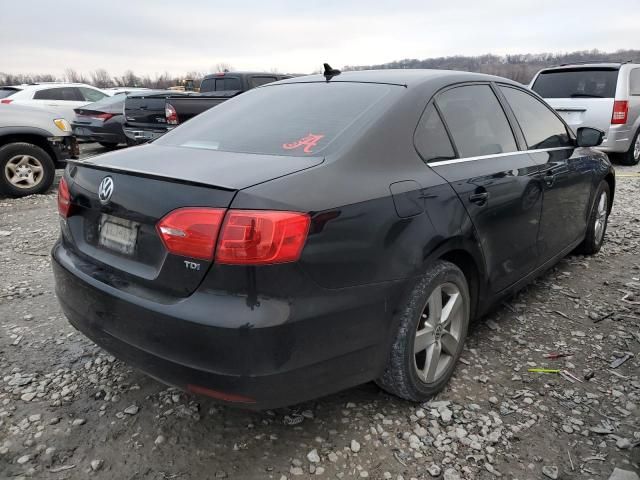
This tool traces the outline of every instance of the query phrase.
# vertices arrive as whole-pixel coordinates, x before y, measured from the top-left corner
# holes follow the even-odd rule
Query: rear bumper
[[[399,294],[401,286],[397,283],[347,289],[327,295],[333,309],[332,314],[326,314],[326,306],[313,307],[317,297],[308,300],[261,298],[250,303],[249,298],[212,291],[198,292],[170,304],[163,304],[129,294],[99,281],[75,267],[73,256],[58,242],[52,252],[57,295],[63,310],[72,325],[112,354],[162,382],[200,394],[203,388],[223,395],[209,395],[221,401],[229,401],[247,408],[275,408],[315,398],[372,380],[381,373],[388,354],[392,314],[387,305]]]
[[[95,142],[112,143],[117,144],[126,143],[127,140],[124,134],[117,134],[117,133],[101,131],[101,129],[95,129],[89,126],[78,126],[74,124],[73,129],[74,135],[80,140]]]
[[[620,153],[628,151],[631,145],[632,140],[635,133],[631,125],[625,124],[627,125],[611,125],[602,144],[597,148],[605,152]]]
[[[157,139],[172,128],[169,128],[161,130],[153,129],[130,127],[125,127],[124,130],[128,143],[134,145],[146,143],[153,140]]]
[[[66,160],[79,158],[79,147],[76,138],[72,136],[64,136],[62,137],[49,137],[48,141],[55,155],[55,160],[58,166],[63,166],[66,164]]]

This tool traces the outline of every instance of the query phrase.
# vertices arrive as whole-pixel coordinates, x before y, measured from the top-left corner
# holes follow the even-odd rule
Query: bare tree
[[[118,77],[113,77],[113,80],[117,86],[124,87],[135,87],[142,86],[141,79],[131,70],[127,70],[122,76]]]
[[[229,71],[233,70],[233,68],[231,64],[225,62],[221,62],[216,64],[211,67],[211,71],[215,73]]]
[[[71,68],[66,68],[65,71],[65,78],[67,82],[74,83],[87,83],[87,79],[80,73],[78,73],[75,69]]]
[[[91,72],[91,81],[92,85],[100,88],[111,87],[113,84],[112,80],[109,74],[106,70],[101,68]]]

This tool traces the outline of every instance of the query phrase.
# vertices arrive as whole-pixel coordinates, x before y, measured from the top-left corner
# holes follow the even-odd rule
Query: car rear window
[[[224,91],[237,90],[241,90],[241,83],[239,77],[219,77],[215,78],[209,78],[202,80],[200,88],[200,92]]]
[[[310,156],[315,155],[334,145],[339,138],[348,136],[346,132],[375,117],[379,109],[384,108],[392,90],[402,91],[401,87],[391,85],[342,82],[320,82],[268,86],[252,90],[231,99],[189,121],[184,127],[178,127],[155,142],[160,144],[234,152],[293,156]]]
[[[610,69],[583,68],[579,69],[569,69],[555,70],[543,72],[538,76],[532,87],[534,91],[544,98],[614,98],[615,94],[618,75],[619,71],[616,69]]]
[[[252,88],[254,88],[270,83],[277,81],[276,77],[266,76],[254,76],[249,79],[249,82]]]
[[[0,98],[6,98],[14,94],[19,91],[19,89],[9,88],[0,88]]]
[[[113,96],[108,96],[101,99],[93,103],[87,105],[83,107],[83,109],[92,110],[99,110],[103,109],[116,110],[122,110],[126,96],[124,93],[117,93]]]

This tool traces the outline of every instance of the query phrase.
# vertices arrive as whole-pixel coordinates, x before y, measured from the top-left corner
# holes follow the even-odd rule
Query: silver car
[[[536,74],[529,86],[550,104],[566,121],[575,130],[582,126],[594,127],[604,131],[605,137],[600,149],[610,154],[614,154],[613,158],[623,164],[636,165],[640,160],[640,63],[589,63],[565,65],[543,69]]]
[[[23,196],[46,192],[53,182],[56,168],[63,168],[68,158],[77,158],[79,152],[76,140],[72,135],[71,127],[67,121],[58,114],[43,109],[0,103],[0,195]]]

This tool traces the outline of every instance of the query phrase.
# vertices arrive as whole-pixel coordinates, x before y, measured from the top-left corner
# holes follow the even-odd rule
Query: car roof
[[[541,71],[562,70],[588,69],[595,68],[616,69],[620,69],[624,65],[636,65],[629,62],[587,62],[583,63],[577,62],[573,63],[559,65],[548,67],[541,69]]]
[[[228,75],[251,75],[272,76],[277,77],[284,76],[288,76],[291,74],[277,73],[271,72],[249,71],[231,71],[227,72],[223,72],[211,73],[204,76],[203,79],[206,79],[218,77],[222,77]]]
[[[380,70],[371,70],[349,71],[343,72],[338,75],[331,77],[330,82],[378,83],[411,87],[433,82],[451,81],[449,83],[458,83],[468,81],[488,81],[508,83],[523,86],[519,83],[502,77],[479,73],[450,70],[420,69],[384,69]],[[327,81],[324,75],[316,74],[282,80],[268,85],[274,85],[292,83],[323,82]]]
[[[41,83],[36,83],[24,84],[16,85],[4,86],[4,88],[15,88],[23,90],[40,90],[49,88],[70,87],[88,87],[93,89],[100,90],[99,88],[83,83],[76,83],[54,82],[45,82]]]

